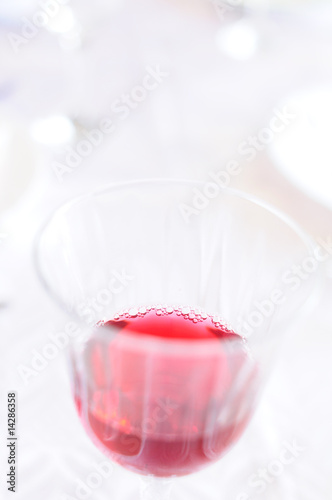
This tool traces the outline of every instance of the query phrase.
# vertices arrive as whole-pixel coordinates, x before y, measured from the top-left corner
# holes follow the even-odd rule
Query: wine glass
[[[301,316],[299,309],[312,307],[317,299],[320,281],[319,268],[301,280],[294,273],[294,266],[305,266],[315,258],[315,248],[310,239],[288,218],[250,196],[221,186],[214,182],[204,183],[181,180],[147,180],[114,185],[79,198],[58,209],[42,230],[37,240],[36,259],[38,273],[48,292],[72,320],[68,324],[68,333],[74,337],[69,356],[73,393],[79,416],[88,434],[101,451],[122,466],[143,476],[141,498],[169,498],[173,478],[195,472],[218,460],[242,434],[253,412],[282,340],[286,339]],[[80,334],[76,336],[73,321],[80,326]]]

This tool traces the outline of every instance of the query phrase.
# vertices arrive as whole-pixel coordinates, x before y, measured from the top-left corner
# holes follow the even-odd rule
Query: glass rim
[[[87,201],[92,200],[111,192],[131,187],[151,186],[155,185],[166,186],[179,185],[197,187],[204,187],[208,181],[201,180],[178,178],[148,178],[146,179],[138,179],[109,183],[108,185],[77,196],[59,205],[46,219],[36,234],[33,245],[33,262],[40,282],[45,290],[61,310],[74,317],[81,322],[83,322],[79,315],[68,311],[65,301],[54,291],[52,286],[44,276],[40,263],[41,251],[40,247],[43,235],[49,227],[51,227],[53,221],[59,214],[69,212],[71,208]],[[299,224],[281,210],[275,207],[271,204],[247,192],[232,188],[219,186],[220,192],[219,197],[222,193],[228,194],[236,198],[247,201],[269,213],[281,221],[296,234],[308,251],[308,256],[313,256],[316,245],[313,238],[304,231]],[[322,279],[322,274],[319,269],[314,273],[316,274],[313,285],[313,292],[305,299],[301,305],[301,309],[307,304],[310,310],[316,305],[318,292]],[[94,325],[85,325],[90,327]]]

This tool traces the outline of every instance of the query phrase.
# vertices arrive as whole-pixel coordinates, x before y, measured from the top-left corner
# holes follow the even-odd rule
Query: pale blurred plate
[[[332,210],[332,151],[331,147],[332,129],[332,93],[331,88],[323,87],[318,87],[302,91],[295,95],[289,97],[280,107],[287,106],[289,110],[294,111],[296,116],[292,122],[285,131],[276,137],[269,147],[269,154],[274,163],[289,180],[305,193]]]

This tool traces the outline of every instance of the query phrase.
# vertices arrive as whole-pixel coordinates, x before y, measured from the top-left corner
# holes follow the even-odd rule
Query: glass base
[[[159,478],[152,476],[140,476],[140,500],[171,500],[171,493],[173,493],[173,487],[176,479],[172,477],[170,478]]]

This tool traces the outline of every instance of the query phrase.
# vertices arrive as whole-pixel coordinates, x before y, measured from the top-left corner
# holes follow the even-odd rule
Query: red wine
[[[84,353],[85,384],[78,378],[75,398],[79,413],[92,439],[105,453],[125,467],[142,474],[153,474],[157,476],[184,475],[195,471],[218,459],[224,452],[241,434],[249,418],[256,385],[256,368],[248,352],[244,340],[219,320],[187,308],[148,308],[132,309],[101,325],[101,329],[89,340]]]

